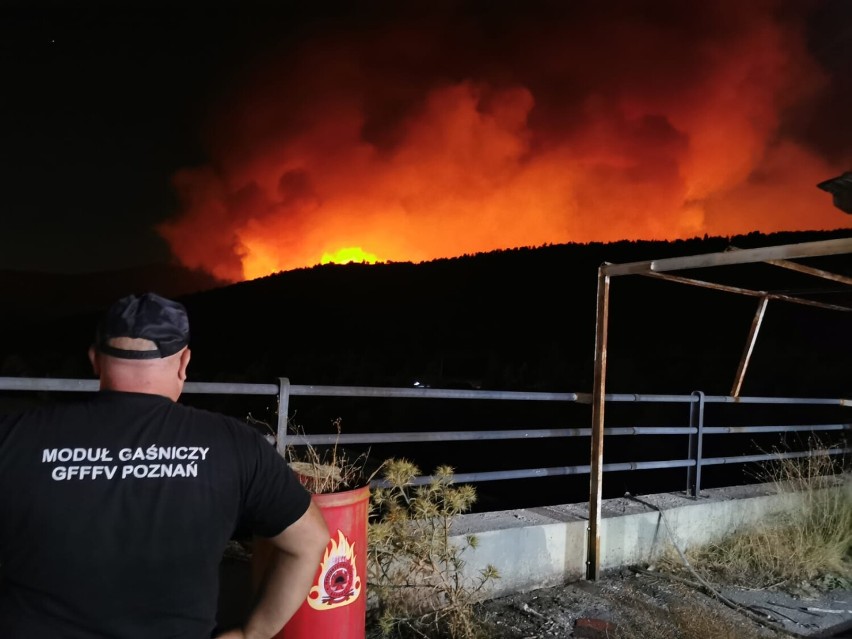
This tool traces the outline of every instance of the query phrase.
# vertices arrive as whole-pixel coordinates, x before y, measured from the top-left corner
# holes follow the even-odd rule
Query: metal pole
[[[286,451],[287,431],[289,408],[290,384],[289,379],[282,376],[279,380],[278,407],[278,416],[276,442],[277,449],[280,455],[284,456]]]
[[[683,270],[760,262],[852,253],[852,238],[837,239],[780,246],[773,246],[680,257],[621,264],[610,264],[604,266],[608,275],[612,276],[643,273],[649,270],[659,272]]]
[[[694,462],[694,466],[690,465],[687,470],[687,494],[696,500],[700,494],[703,447],[704,421],[704,392],[695,390],[691,395],[698,400],[690,405],[690,426],[696,429],[695,437],[691,432],[689,438],[690,444],[689,459]]]
[[[759,304],[752,322],[747,343],[742,356],[731,392],[731,397],[738,397],[741,389],[744,378],[756,341],[768,303],[768,297],[762,297]]]
[[[586,579],[596,581],[600,576],[600,530],[602,497],[605,391],[610,278],[600,267],[598,274],[596,331],[594,369],[594,382],[592,408],[592,425],[590,475],[589,530],[587,553]]]

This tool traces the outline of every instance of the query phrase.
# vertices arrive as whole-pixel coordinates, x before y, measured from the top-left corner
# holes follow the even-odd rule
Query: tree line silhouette
[[[850,236],[851,230],[829,232],[753,234],[732,238],[708,237],[674,242],[626,241],[607,244],[566,244],[504,250],[419,263],[325,265],[279,273],[255,280],[175,296],[187,306],[192,323],[191,380],[267,382],[286,375],[293,383],[327,385],[461,387],[501,390],[587,391],[592,387],[597,269],[603,262],[620,263],[715,252],[729,248],[787,244]],[[614,392],[729,393],[756,307],[754,298],[630,276],[612,280],[608,389]],[[770,302],[746,378],[742,394],[802,394],[839,397],[849,394],[851,342],[848,313]],[[86,312],[73,313],[73,289],[51,311],[43,298],[37,315],[17,320],[7,311],[0,343],[0,374],[17,376],[88,377],[86,354],[98,315],[88,293]],[[717,269],[712,276],[727,282],[793,292],[816,287],[820,301],[850,300],[844,287],[770,267],[757,274],[752,267]],[[125,292],[162,290],[162,278],[129,282]],[[851,270],[848,254],[821,261],[840,273]],[[101,309],[116,297],[114,284]],[[26,298],[41,298],[38,290],[27,290]]]
[[[753,234],[733,238],[711,237],[672,242],[628,241],[605,244],[567,244],[505,250],[420,263],[323,265],[177,295],[190,312],[192,358],[189,381],[268,383],[285,376],[295,385],[420,386],[522,391],[588,392],[592,390],[597,272],[602,262],[623,263],[755,247],[850,237],[852,229],[832,232]],[[612,280],[607,392],[728,395],[756,308],[755,298],[630,276]],[[840,398],[852,396],[850,314],[771,301],[741,394]],[[350,398],[297,398],[291,402],[291,420],[309,432],[331,432],[331,424],[340,417],[345,432],[589,427],[589,405],[517,402],[390,400],[372,404]],[[74,311],[72,290],[55,310],[42,300],[38,315],[5,321],[0,340],[0,376],[92,377],[86,355],[100,310],[93,309],[90,290],[86,309]],[[547,440],[421,445],[376,445],[370,453],[374,459],[403,456],[416,460],[427,473],[438,464],[449,464],[461,472],[588,464],[588,440],[573,438],[569,441]],[[577,501],[587,496],[588,478],[579,476],[491,483],[479,486],[478,510]],[[844,286],[764,265],[717,269],[711,275],[722,283],[803,294],[832,303],[852,303]],[[682,437],[616,438],[606,445],[608,461],[682,458],[687,444]],[[182,401],[265,422],[274,430],[277,407],[273,398],[185,396]],[[607,409],[607,424],[685,425],[687,408],[656,405],[612,406]],[[683,468],[655,473],[615,473],[605,481],[605,496],[667,489],[682,483]],[[707,442],[708,454],[739,454],[777,445],[777,435],[765,439],[737,435]],[[799,415],[787,406],[781,420],[849,421],[843,408]],[[705,469],[705,485],[736,483],[741,470],[722,467]],[[53,400],[54,396],[6,393],[0,399],[0,409]],[[809,261],[815,266],[850,276],[852,260],[846,255]],[[764,415],[752,411],[742,418],[717,409],[715,423],[760,423]],[[122,293],[162,290],[156,278],[135,283]]]

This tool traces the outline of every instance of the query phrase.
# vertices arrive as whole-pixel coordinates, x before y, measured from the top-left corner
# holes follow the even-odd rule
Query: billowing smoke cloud
[[[209,165],[182,170],[174,179],[183,205],[179,216],[159,228],[181,262],[233,281],[314,264],[347,248],[382,261],[418,261],[498,249],[551,243],[680,238],[759,231],[837,229],[850,223],[814,185],[852,167],[852,154],[827,159],[797,131],[832,80],[806,49],[806,13],[769,1],[520,3],[512,9],[442,3],[408,14],[381,12],[341,24],[323,21],[259,55],[208,122]]]

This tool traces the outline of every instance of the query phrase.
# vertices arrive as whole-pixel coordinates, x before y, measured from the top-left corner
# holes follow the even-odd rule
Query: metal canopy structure
[[[592,400],[592,434],[590,472],[589,532],[587,552],[587,579],[597,580],[600,573],[600,532],[602,497],[605,391],[606,384],[610,285],[611,277],[637,275],[759,298],[758,305],[731,392],[731,397],[738,397],[769,300],[774,300],[845,312],[852,311],[852,296],[838,304],[818,299],[824,291],[817,287],[794,290],[775,291],[754,286],[740,286],[710,278],[706,274],[717,274],[721,267],[763,263],[798,273],[823,284],[831,282],[835,292],[852,293],[852,277],[792,260],[845,255],[852,253],[852,237],[831,240],[747,249],[731,248],[722,252],[620,264],[605,263],[598,270],[597,307],[594,369],[594,386]]]

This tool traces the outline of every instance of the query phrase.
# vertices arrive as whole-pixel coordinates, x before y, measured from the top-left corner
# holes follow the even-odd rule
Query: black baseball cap
[[[181,304],[153,293],[147,293],[139,296],[131,295],[121,298],[109,308],[101,320],[97,329],[95,344],[97,350],[109,356],[127,359],[154,359],[168,357],[178,352],[189,344],[189,324],[185,307]],[[128,350],[113,347],[108,343],[110,339],[121,337],[147,339],[157,345],[155,350]]]

